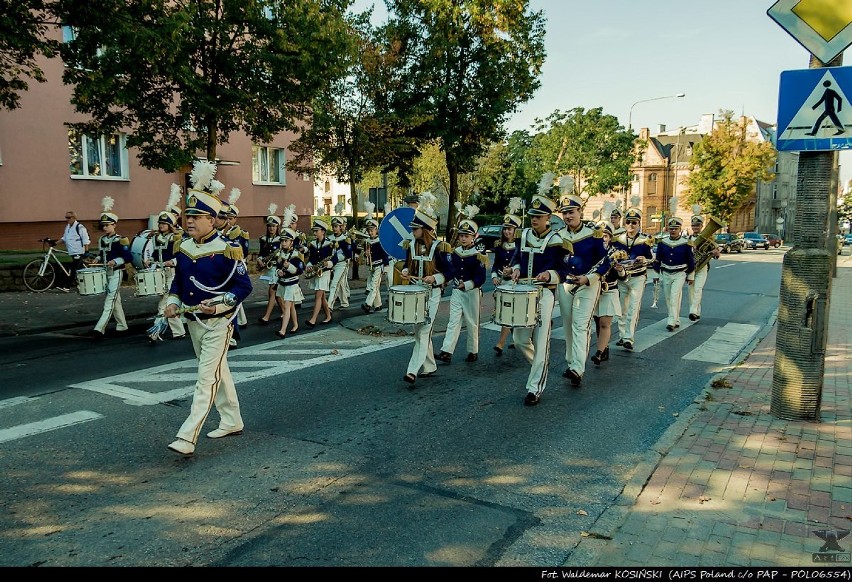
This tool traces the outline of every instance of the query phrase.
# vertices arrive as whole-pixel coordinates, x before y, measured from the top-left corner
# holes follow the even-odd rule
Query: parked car
[[[745,242],[745,248],[753,250],[761,247],[768,251],[770,245],[768,240],[764,236],[757,232],[747,232],[742,234],[742,238]]]
[[[736,237],[734,234],[728,233],[718,233],[715,237],[715,241],[722,253],[727,253],[736,252],[741,253],[745,247],[745,243],[744,239]]]
[[[761,235],[769,241],[770,247],[777,248],[783,245],[783,241],[778,235],[772,234],[763,234]]]
[[[480,252],[489,252],[493,251],[495,244],[501,238],[502,224],[497,224],[495,225],[484,225],[479,227],[477,234],[474,240],[474,247]]]
[[[852,233],[850,233],[845,235],[843,242],[843,246],[848,246],[852,245]]]

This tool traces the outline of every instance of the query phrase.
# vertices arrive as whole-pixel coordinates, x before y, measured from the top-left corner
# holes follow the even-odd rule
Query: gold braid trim
[[[130,242],[128,237],[122,237],[121,239],[120,237],[119,244],[121,244],[123,246],[127,246],[131,243]]]
[[[227,258],[235,260],[242,260],[244,259],[242,247],[237,245],[226,245],[223,253]]]
[[[572,242],[564,239],[562,239],[562,248],[569,252],[569,253],[574,254]]]
[[[437,252],[448,253],[452,253],[453,251],[452,247],[448,242],[444,241],[443,241],[438,244],[436,251]]]
[[[482,264],[487,267],[487,256],[484,254],[481,254],[481,253],[477,255],[477,257],[481,264]]]

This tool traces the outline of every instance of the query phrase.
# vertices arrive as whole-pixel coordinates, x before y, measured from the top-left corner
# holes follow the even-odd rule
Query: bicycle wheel
[[[23,272],[23,280],[25,285],[30,291],[37,292],[42,292],[48,290],[54,283],[56,278],[56,274],[54,266],[48,262],[45,266],[43,258],[32,261],[25,266]],[[40,272],[44,266],[43,274]]]

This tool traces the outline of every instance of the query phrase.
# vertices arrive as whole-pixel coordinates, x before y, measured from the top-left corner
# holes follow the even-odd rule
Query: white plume
[[[177,184],[173,183],[171,186],[170,193],[167,204],[165,210],[168,211],[173,207],[178,205],[180,201],[181,195],[181,187]]]
[[[276,213],[278,206],[275,202],[269,204],[268,211],[268,215],[272,216]]]
[[[551,172],[548,172],[543,174],[539,182],[538,187],[538,195],[547,195],[552,187],[555,177],[555,173]]]
[[[460,213],[462,212],[462,205],[461,201],[456,201],[454,205],[456,209],[457,212]]]
[[[112,210],[114,203],[114,198],[105,195],[102,199],[102,208],[104,212],[108,212]]]
[[[289,228],[293,222],[294,218],[296,217],[295,212],[296,207],[294,203],[285,208],[282,221],[282,225]]]
[[[702,207],[700,204],[695,204],[692,206],[692,210],[694,215],[698,215],[701,213]]]
[[[618,209],[620,211],[623,209],[621,208],[623,203],[622,199],[617,199],[615,203],[614,208]]]
[[[220,192],[226,187],[223,183],[217,180],[213,179],[209,184],[209,190],[214,196],[218,196],[219,192]]]
[[[436,198],[430,191],[426,191],[420,194],[420,204],[419,209],[421,212],[430,216],[434,216],[434,203],[436,202]]]
[[[676,215],[677,214],[678,206],[678,198],[674,195],[670,200],[670,202],[669,209],[672,216]]]
[[[633,195],[630,199],[630,203],[632,207],[638,207],[641,202],[641,197],[638,195]]]
[[[601,216],[607,219],[610,217],[615,206],[611,200],[607,200],[603,205],[601,212]]]
[[[564,195],[568,195],[573,193],[574,189],[574,178],[569,175],[564,175],[559,178],[559,185],[560,193]]]
[[[384,214],[387,215],[392,211],[392,207],[390,203],[388,202],[387,202],[384,207]]]
[[[229,196],[228,204],[235,204],[239,199],[241,195],[241,190],[235,187],[231,189]]]
[[[592,214],[593,219],[597,219],[601,214],[600,210],[594,210]]]
[[[342,214],[344,206],[343,203],[339,202],[335,205],[334,209],[336,214],[338,215]]]
[[[478,214],[480,210],[478,206],[474,205],[466,205],[461,211],[468,219],[472,219]]]
[[[210,188],[217,169],[215,163],[205,160],[196,160],[193,164],[193,168],[190,174],[190,181],[194,189],[203,190]]]
[[[364,202],[364,207],[366,211],[366,218],[368,219],[372,219],[374,215],[375,205],[373,202],[368,200]]]
[[[507,211],[511,214],[517,214],[521,209],[523,205],[523,200],[519,197],[512,197],[509,201],[508,207]]]

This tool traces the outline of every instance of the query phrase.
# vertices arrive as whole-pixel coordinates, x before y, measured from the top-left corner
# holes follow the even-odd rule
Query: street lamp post
[[[628,122],[628,130],[632,130],[632,113],[633,109],[636,105],[641,103],[659,100],[673,98],[681,98],[685,97],[685,93],[677,93],[679,94],[658,97],[640,100],[637,101],[632,104],[629,111]]]

